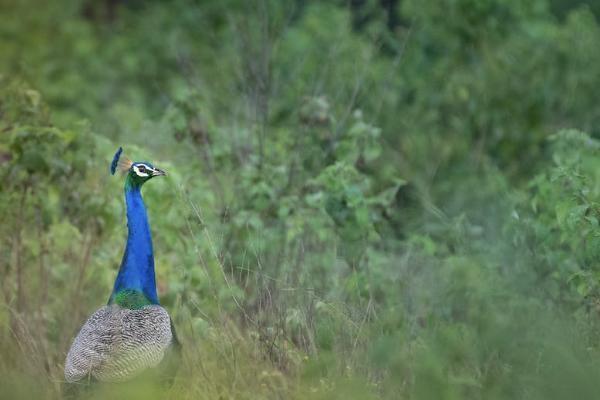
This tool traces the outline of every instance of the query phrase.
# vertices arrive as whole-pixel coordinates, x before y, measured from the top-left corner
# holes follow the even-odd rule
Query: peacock
[[[128,234],[124,255],[107,305],[100,308],[88,318],[73,341],[65,361],[64,374],[67,383],[110,382],[122,382],[129,381],[140,375],[146,375],[146,371],[156,371],[161,378],[171,381],[175,373],[176,358],[180,351],[180,347],[171,318],[166,310],[160,305],[156,288],[153,249],[150,228],[141,192],[142,185],[154,177],[167,175],[164,171],[147,162],[133,162],[121,156],[122,148],[118,148],[110,167],[112,175],[118,168],[126,174],[124,190],[127,213]]]

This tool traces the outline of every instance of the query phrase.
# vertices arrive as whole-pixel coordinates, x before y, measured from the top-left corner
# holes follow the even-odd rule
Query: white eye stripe
[[[134,165],[133,168],[135,173],[140,177],[148,177],[149,175],[149,174],[145,172],[145,171],[149,171],[152,169],[146,165],[142,164],[139,165]],[[145,170],[144,172],[140,171],[140,167],[144,167],[141,169],[145,169]]]

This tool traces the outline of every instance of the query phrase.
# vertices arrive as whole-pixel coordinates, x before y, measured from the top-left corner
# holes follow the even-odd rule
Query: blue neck
[[[146,210],[141,194],[141,185],[134,184],[128,175],[125,185],[125,196],[127,209],[128,231],[128,236],[125,251],[109,303],[118,302],[117,294],[133,291],[144,294],[150,304],[159,304],[156,289],[154,264],[153,249],[150,229],[147,217]]]

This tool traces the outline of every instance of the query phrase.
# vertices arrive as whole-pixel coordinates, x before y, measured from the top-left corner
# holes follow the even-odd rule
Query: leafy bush
[[[308,2],[178,1],[170,2],[108,1],[10,2],[0,5],[0,268],[2,292],[0,314],[0,392],[10,398],[61,397],[62,363],[70,340],[86,316],[106,301],[121,255],[126,230],[121,179],[108,175],[109,158],[120,144],[133,159],[148,159],[168,171],[170,176],[143,189],[154,237],[159,297],[171,313],[186,350],[182,369],[172,390],[147,393],[147,388],[105,388],[95,397],[252,398],[560,399],[591,398],[598,390],[599,221],[598,115],[594,89],[600,81],[595,69],[599,29],[594,8],[553,1],[500,0]]]

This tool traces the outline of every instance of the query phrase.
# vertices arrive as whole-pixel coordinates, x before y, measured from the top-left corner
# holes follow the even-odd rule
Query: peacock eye
[[[138,169],[139,172],[144,173],[146,172],[146,168],[143,166],[139,166]]]

